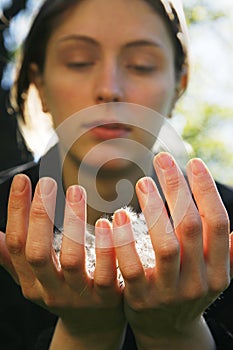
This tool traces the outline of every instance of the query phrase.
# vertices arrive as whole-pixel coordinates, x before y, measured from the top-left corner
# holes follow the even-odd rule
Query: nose
[[[123,82],[122,75],[119,68],[118,69],[117,64],[111,63],[110,64],[106,64],[101,67],[97,76],[96,81],[95,92],[95,96],[96,104],[102,103],[115,102],[122,102],[124,98],[123,86]]]

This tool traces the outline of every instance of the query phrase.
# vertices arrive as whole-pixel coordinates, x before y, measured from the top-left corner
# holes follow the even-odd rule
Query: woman
[[[17,82],[17,102],[20,109],[25,113],[25,100],[30,84],[34,84],[38,91],[44,112],[50,114],[57,129],[75,113],[92,106],[106,106],[104,118],[110,117],[108,121],[99,117],[88,123],[75,142],[67,149],[66,133],[61,133],[59,146],[48,152],[49,161],[42,168],[47,171],[36,187],[32,204],[29,178],[22,174],[14,178],[9,199],[6,239],[1,235],[1,263],[20,285],[24,296],[39,305],[38,307],[24,299],[19,288],[2,272],[4,326],[18,336],[15,345],[4,344],[4,348],[31,349],[42,330],[57,325],[51,336],[41,340],[42,348],[59,349],[132,349],[214,349],[216,344],[221,348],[218,338],[221,328],[215,316],[204,319],[203,313],[207,308],[229,284],[229,223],[227,214],[209,172],[200,160],[194,159],[188,164],[187,175],[197,206],[193,200],[184,177],[172,157],[166,153],[157,154],[153,163],[173,220],[170,220],[154,181],[129,161],[136,154],[130,149],[123,148],[128,157],[114,157],[120,143],[113,148],[104,142],[117,139],[133,141],[147,147],[152,146],[154,139],[138,127],[117,118],[111,107],[127,103],[141,105],[169,117],[176,101],[187,85],[187,57],[184,25],[179,2],[174,2],[175,9],[167,1],[118,0],[60,1],[46,1],[35,20],[25,44],[22,63]],[[122,176],[136,186],[136,193],[128,204],[144,214],[156,256],[156,267],[144,269],[136,251],[129,215],[122,209],[112,208],[113,222],[101,217],[105,212],[98,207],[89,205],[84,189],[76,184],[81,167],[89,185],[88,197],[92,198],[95,188],[91,171],[103,163],[96,157],[85,157],[100,146],[101,155],[106,162],[95,177],[97,190],[101,197],[111,203],[116,195],[116,185]],[[62,245],[59,260],[52,247],[56,189],[57,185],[46,166],[50,163],[57,165],[59,158],[63,166],[56,171],[66,192]],[[86,271],[84,241],[86,221],[95,228],[96,250],[96,265],[92,276]],[[35,166],[26,171],[34,185],[38,180],[41,167]],[[118,284],[116,257],[125,283],[124,289]],[[8,321],[6,313],[11,307],[18,309],[16,323],[12,311]],[[54,226],[60,225],[56,220],[63,218],[63,207],[57,212]],[[233,346],[227,334],[224,346]],[[125,336],[125,327],[130,325]],[[59,192],[57,203],[61,203]]]

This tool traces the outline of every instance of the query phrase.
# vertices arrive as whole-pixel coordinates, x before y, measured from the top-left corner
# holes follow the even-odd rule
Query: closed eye
[[[90,61],[85,61],[81,62],[71,62],[66,65],[70,68],[79,69],[81,70],[89,67],[94,65],[94,62]]]
[[[140,73],[150,73],[154,71],[155,71],[156,67],[155,66],[147,65],[128,65],[127,67],[130,69],[134,70]]]

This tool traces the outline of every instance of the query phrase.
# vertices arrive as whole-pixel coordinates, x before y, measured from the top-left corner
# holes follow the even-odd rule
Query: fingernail
[[[159,166],[164,170],[171,168],[174,166],[174,161],[172,157],[167,153],[163,152],[162,152],[158,154],[155,159]]]
[[[77,203],[81,201],[84,196],[84,191],[82,187],[77,185],[72,185],[74,186],[70,186],[67,191],[67,198],[70,203]]]
[[[192,159],[191,164],[191,168],[194,175],[201,175],[207,173],[207,169],[205,165],[201,159]]]
[[[145,177],[145,178],[140,179],[138,183],[139,189],[145,194],[151,193],[155,191],[155,186],[153,180],[150,178]]]
[[[96,222],[95,226],[101,229],[108,229],[108,231],[111,227],[110,222],[106,219],[98,219]]]
[[[51,179],[53,178],[44,177],[39,180],[39,184],[38,188],[39,194],[41,197],[45,197],[51,194],[55,188],[56,184],[55,180]]]
[[[22,174],[18,174],[20,175],[16,175],[13,180],[12,186],[12,190],[16,193],[16,192],[21,193],[23,192],[26,187],[27,181],[26,176]]]
[[[119,211],[116,211],[114,215],[114,219],[117,225],[120,226],[121,226],[127,223],[128,222],[128,218],[126,213],[124,212],[126,211],[121,210],[117,210]]]

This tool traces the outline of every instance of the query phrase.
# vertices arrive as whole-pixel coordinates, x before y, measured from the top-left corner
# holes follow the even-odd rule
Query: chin
[[[119,139],[118,142],[113,144],[105,143],[99,144],[93,147],[88,150],[85,149],[85,153],[84,151],[81,158],[82,159],[81,164],[83,163],[87,166],[99,169],[113,170],[122,169],[128,168],[132,162],[137,161],[136,155],[124,146],[120,145]]]
[[[96,174],[101,174],[103,175],[114,172],[114,173],[123,172],[127,171],[132,165],[132,164],[133,163],[128,160],[123,159],[119,158],[110,160],[104,161],[104,159],[100,159],[94,158],[96,159],[88,159],[88,162],[84,161],[81,162],[81,168],[91,171]]]
[[[114,159],[109,161],[102,165],[101,170],[110,171],[123,171],[131,167],[132,166],[132,162],[129,162],[131,161],[124,159],[120,159]]]

